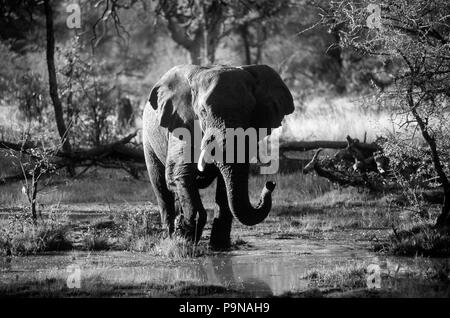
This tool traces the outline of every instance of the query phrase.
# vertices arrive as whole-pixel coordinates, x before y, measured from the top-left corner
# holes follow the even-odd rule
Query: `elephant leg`
[[[175,203],[175,217],[179,215],[182,215],[183,213],[182,208],[179,197],[178,196],[176,192],[174,193]]]
[[[210,242],[210,246],[214,249],[225,249],[231,247],[231,236],[230,238],[233,217],[229,207],[228,202],[225,184],[222,176],[220,174],[217,178],[216,198],[215,198],[218,209],[218,214],[215,218],[213,222],[211,233]]]
[[[177,224],[177,230],[183,236],[190,240],[197,242],[200,240],[204,226],[205,226],[207,217],[205,208],[204,209],[198,189],[195,185],[195,179],[191,177],[184,177],[174,183],[176,183],[176,190],[179,201],[179,208],[183,214],[180,218],[180,224]]]
[[[175,209],[175,198],[174,193],[169,190],[166,184],[165,175],[165,167],[159,160],[153,152],[146,152],[146,158],[148,169],[149,177],[156,197],[160,212],[161,220],[162,227],[168,231],[170,236],[174,232]]]

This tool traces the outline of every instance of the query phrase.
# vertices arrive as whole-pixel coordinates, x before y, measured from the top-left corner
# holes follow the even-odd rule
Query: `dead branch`
[[[349,142],[343,141],[328,141],[321,140],[317,141],[284,141],[280,142],[280,152],[293,151],[305,151],[317,149],[321,148],[326,149],[345,149],[349,146]],[[361,143],[356,139],[352,139],[354,141],[352,145],[356,147],[362,151],[373,152],[379,151],[382,149],[375,143]],[[347,138],[351,139],[348,135]]]
[[[51,162],[58,170],[69,166],[89,168],[87,167],[97,166],[116,169],[122,169],[126,171],[136,179],[138,176],[138,171],[145,168],[145,160],[143,151],[139,148],[133,148],[128,145],[138,132],[134,132],[118,141],[108,144],[88,149],[79,149],[70,153],[62,151],[57,151],[53,156]],[[14,143],[6,141],[0,141],[0,148],[12,150],[30,155],[31,161],[34,157],[28,152],[32,149],[38,147],[35,143],[29,142],[24,144]],[[19,175],[5,177],[0,180],[0,184],[17,181],[23,179],[23,173]]]
[[[303,170],[303,173],[306,174],[313,170],[320,176],[326,178],[332,182],[340,185],[345,187],[349,186],[358,187],[365,187],[375,191],[380,189],[370,181],[366,174],[356,175],[352,176],[348,176],[345,174],[340,172],[327,170],[321,167],[319,163],[318,156],[323,149],[318,149],[314,155],[310,163],[307,164]]]

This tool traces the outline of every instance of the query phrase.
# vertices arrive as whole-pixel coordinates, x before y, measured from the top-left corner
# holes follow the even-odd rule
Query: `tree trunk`
[[[32,186],[31,192],[32,190],[31,199],[31,208],[32,218],[35,223],[37,222],[37,212],[36,208],[37,190],[38,183],[35,179],[35,176],[33,176],[32,182]]]
[[[202,65],[201,47],[201,43],[198,43],[196,42],[186,49],[189,51],[190,63],[196,65]]]
[[[248,26],[245,24],[241,26],[240,25],[239,30],[243,43],[245,59],[245,63],[246,65],[250,65],[252,64],[251,55],[250,45],[249,41]]]
[[[408,92],[408,100],[409,106],[414,117],[421,131],[423,137],[427,143],[431,152],[431,156],[435,170],[438,176],[443,188],[444,192],[444,200],[442,208],[442,211],[437,220],[435,226],[439,228],[446,228],[450,229],[450,219],[449,215],[450,209],[450,182],[446,174],[440,157],[437,148],[436,139],[431,135],[429,133],[427,125],[417,111],[412,95],[412,89],[410,88]]]
[[[449,217],[450,211],[450,191],[445,191],[444,194],[444,199],[442,208],[441,213],[438,217],[435,226],[438,228],[445,228],[450,229],[450,215]]]
[[[67,153],[71,153],[71,146],[69,141],[67,137],[68,133],[68,130],[65,124],[63,114],[62,104],[58,94],[58,87],[55,66],[54,59],[55,41],[54,37],[53,18],[53,13],[51,5],[49,0],[44,0],[44,5],[46,21],[46,36],[47,40],[46,55],[48,71],[49,81],[49,92],[54,108],[55,118],[59,135],[61,139],[63,151]]]
[[[215,57],[216,45],[215,40],[214,43],[209,43],[207,47],[207,51],[205,64],[208,65],[213,65],[215,61]]]

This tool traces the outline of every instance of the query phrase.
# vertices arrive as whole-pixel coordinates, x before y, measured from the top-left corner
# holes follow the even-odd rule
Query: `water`
[[[440,260],[433,260],[425,258],[411,258],[385,257],[370,252],[358,242],[309,241],[298,239],[283,240],[271,239],[254,239],[251,248],[224,253],[218,253],[195,259],[171,260],[143,253],[119,252],[83,252],[75,251],[66,253],[0,259],[0,284],[7,284],[16,281],[43,280],[49,278],[65,278],[69,275],[68,266],[75,265],[81,269],[81,283],[85,277],[100,277],[112,284],[139,284],[153,282],[160,284],[171,284],[182,281],[205,285],[218,285],[252,292],[255,296],[279,295],[291,291],[303,291],[310,288],[308,280],[304,278],[308,271],[320,269],[331,269],[354,262],[364,262],[364,264],[377,264],[382,271],[403,273],[426,268],[438,262],[448,262],[448,259]]]

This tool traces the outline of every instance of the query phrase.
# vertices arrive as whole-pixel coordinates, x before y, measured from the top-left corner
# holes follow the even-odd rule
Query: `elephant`
[[[294,111],[293,99],[289,90],[277,72],[267,65],[224,66],[226,65],[202,66],[189,64],[176,66],[167,71],[152,88],[144,108],[142,134],[144,154],[150,181],[156,197],[163,227],[171,235],[175,232],[196,243],[200,240],[203,229],[206,223],[207,214],[200,197],[199,190],[208,186],[217,178],[215,200],[218,210],[213,221],[210,239],[210,247],[218,249],[229,248],[231,242],[230,235],[233,217],[244,225],[253,226],[263,221],[270,212],[272,205],[272,192],[275,187],[275,183],[268,181],[262,191],[258,206],[253,207],[249,199],[248,188],[249,160],[242,162],[229,162],[209,160],[205,149],[214,139],[213,131],[240,128],[266,129],[270,132],[281,125],[283,118]],[[201,130],[201,143],[197,143],[193,140],[176,134],[180,127],[195,134],[195,129]],[[215,140],[222,146],[226,144],[227,140]],[[188,149],[191,156],[185,157]]]

